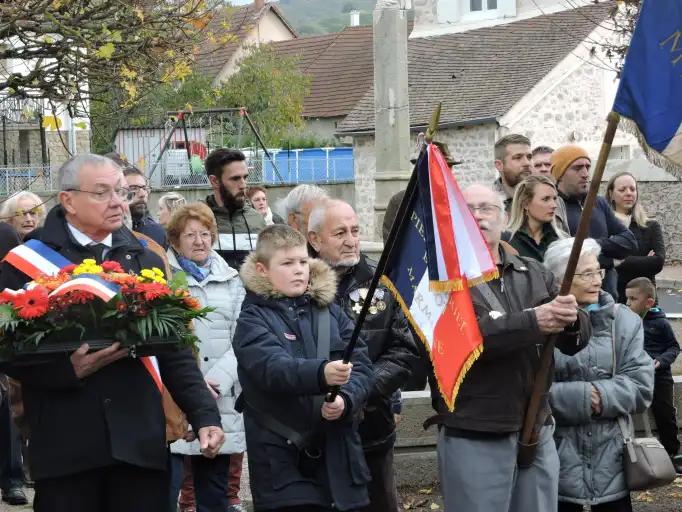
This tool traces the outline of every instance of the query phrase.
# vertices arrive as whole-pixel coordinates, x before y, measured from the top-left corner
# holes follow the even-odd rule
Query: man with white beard
[[[368,484],[371,504],[363,510],[369,511],[398,512],[398,502],[393,467],[393,447],[395,440],[395,422],[390,399],[408,379],[412,363],[418,356],[416,346],[407,325],[407,321],[392,293],[384,287],[378,287],[372,298],[368,297],[368,287],[376,268],[376,263],[360,252],[359,224],[357,215],[349,204],[339,200],[329,200],[320,203],[312,209],[308,223],[308,241],[317,256],[336,270],[339,280],[335,302],[343,308],[352,320],[356,320],[366,300],[370,300],[369,313],[364,322],[362,332],[366,340],[375,376],[375,384],[367,402],[362,423],[359,428],[366,460],[371,474],[371,480]]]

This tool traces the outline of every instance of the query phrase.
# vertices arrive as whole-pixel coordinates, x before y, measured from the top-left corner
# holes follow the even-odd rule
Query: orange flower
[[[184,304],[191,309],[196,310],[197,310],[201,309],[201,305],[198,299],[197,299],[193,297],[187,297],[183,299]]]
[[[40,317],[47,313],[49,304],[48,299],[48,294],[46,289],[39,286],[18,295],[14,300],[14,306],[17,310],[18,316],[23,319],[31,319]]]

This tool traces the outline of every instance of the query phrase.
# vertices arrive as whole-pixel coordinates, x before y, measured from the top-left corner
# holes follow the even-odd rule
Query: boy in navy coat
[[[336,274],[323,262],[309,258],[305,240],[301,234],[285,225],[273,225],[260,232],[255,252],[247,257],[240,274],[247,292],[233,341],[243,393],[239,400],[244,411],[251,489],[256,510],[298,511],[321,510],[355,510],[369,503],[366,487],[369,476],[357,430],[358,416],[373,385],[373,375],[365,344],[360,340],[348,365],[340,360],[354,327],[349,318],[333,303],[336,290]],[[341,385],[339,394],[331,404],[324,401],[325,395],[333,385]]]
[[[655,376],[654,395],[651,407],[657,426],[661,442],[672,459],[677,473],[682,475],[682,456],[678,455],[680,444],[678,437],[678,428],[675,408],[673,404],[673,382],[671,366],[680,352],[680,346],[663,310],[656,306],[656,288],[648,278],[642,277],[629,281],[626,287],[627,306],[642,317],[644,329],[644,347],[647,353],[652,357],[655,368]]]

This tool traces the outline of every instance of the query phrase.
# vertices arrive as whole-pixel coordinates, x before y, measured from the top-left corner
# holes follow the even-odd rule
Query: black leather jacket
[[[378,287],[374,302],[379,308],[375,310],[371,309],[365,321],[362,331],[366,341],[376,381],[369,398],[364,413],[364,419],[360,426],[360,433],[365,450],[376,449],[392,445],[395,438],[395,424],[390,404],[390,396],[409,379],[411,365],[418,356],[416,344],[408,327],[407,320],[394,296],[383,286]],[[362,254],[359,263],[341,276],[337,292],[336,301],[344,310],[354,322],[360,309],[355,304],[363,304],[358,299],[359,290],[368,288],[377,264]]]
[[[500,434],[520,431],[539,363],[542,346],[549,337],[540,332],[533,308],[552,300],[558,291],[553,275],[535,260],[514,255],[501,249],[500,278],[487,283],[505,311],[499,311],[490,305],[477,287],[471,288],[471,296],[483,340],[483,352],[468,372],[460,388],[455,404],[454,412],[450,414],[438,391],[432,387],[433,406],[439,414],[438,422],[447,427],[446,433],[465,436],[480,434]],[[573,331],[560,334],[555,346],[563,352],[573,354],[583,348],[589,339],[589,321],[586,316],[584,321],[579,320]],[[543,419],[547,417],[549,401],[545,400]]]

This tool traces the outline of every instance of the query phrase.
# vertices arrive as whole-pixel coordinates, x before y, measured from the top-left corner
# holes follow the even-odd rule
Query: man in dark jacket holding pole
[[[37,512],[145,512],[167,510],[168,503],[167,451],[162,397],[154,380],[141,360],[128,357],[128,351],[115,342],[111,347],[90,353],[85,342],[74,352],[40,364],[7,366],[7,374],[21,381],[26,416],[30,432],[29,458],[36,491],[33,509]],[[123,224],[124,202],[132,198],[120,168],[109,158],[84,153],[69,160],[59,169],[59,204],[49,212],[44,227],[31,233],[31,237],[76,264],[88,259],[117,261],[125,270],[139,273],[143,268],[164,267],[161,259],[143,246]],[[157,356],[162,381],[187,417],[201,443],[205,457],[214,458],[224,440],[220,416],[190,349],[184,349]],[[0,265],[0,289],[20,289],[31,278],[5,261]]]
[[[471,288],[471,297],[483,341],[483,352],[469,371],[460,388],[453,412],[449,412],[438,391],[432,389],[434,407],[439,414],[427,420],[425,426],[439,424],[438,452],[440,475],[446,510],[460,510],[470,512],[551,512],[557,510],[558,496],[559,461],[553,437],[554,424],[545,394],[542,411],[536,422],[540,437],[532,466],[523,469],[517,464],[518,442],[534,380],[539,366],[541,349],[551,334],[558,333],[557,348],[568,353],[575,353],[587,343],[590,334],[577,331],[577,303],[572,295],[557,297],[553,276],[536,261],[514,255],[501,246],[500,239],[505,222],[503,197],[484,185],[474,185],[463,191],[464,198],[479,226],[497,265],[500,277]]]
[[[365,337],[376,381],[368,400],[360,430],[366,460],[373,478],[369,484],[370,504],[365,510],[381,512],[397,512],[399,508],[393,468],[393,447],[395,440],[395,423],[391,406],[391,397],[409,378],[411,365],[418,355],[414,340],[408,328],[407,321],[392,293],[384,287],[379,287],[371,298],[367,297],[368,287],[376,268],[376,263],[360,253],[359,225],[357,215],[349,204],[339,200],[329,200],[316,206],[311,212],[308,225],[308,237],[310,244],[319,257],[335,269],[339,278],[336,303],[342,306],[351,319],[356,319],[365,301],[370,300],[369,314],[363,326],[362,333]]]
[[[561,228],[575,237],[589,186],[591,163],[588,153],[581,147],[569,144],[554,151],[551,158],[551,172],[556,181],[559,193],[556,216]],[[621,260],[632,254],[637,248],[637,241],[633,233],[618,220],[604,197],[597,197],[590,220],[588,237],[596,240],[602,249],[599,258],[601,267],[607,271],[601,287],[613,296],[614,300],[618,301],[617,282],[617,275],[614,265],[614,259]],[[567,219],[568,225],[561,221],[562,217]]]

